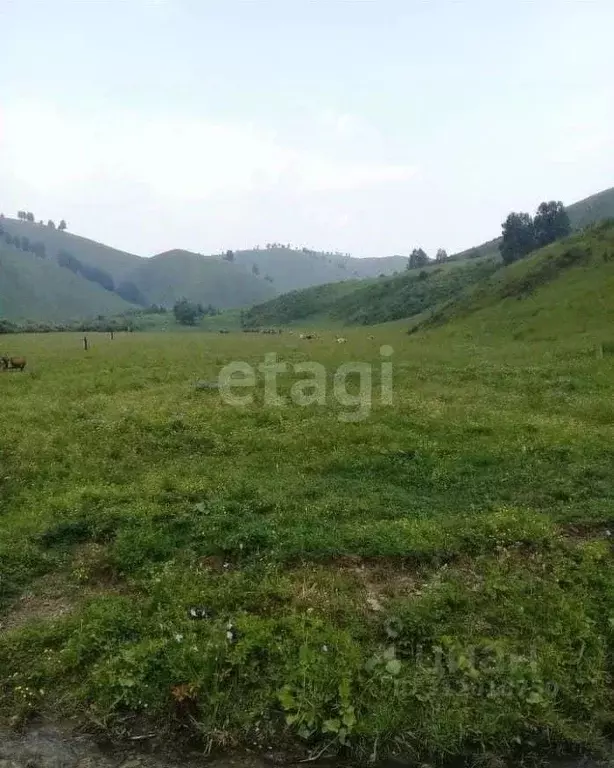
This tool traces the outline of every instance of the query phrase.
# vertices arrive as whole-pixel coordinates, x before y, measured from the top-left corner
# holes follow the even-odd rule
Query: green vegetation
[[[500,247],[501,256],[506,265],[524,257],[536,249],[548,245],[569,235],[571,231],[569,215],[560,201],[541,202],[533,219],[528,213],[510,213],[502,226],[503,232]]]
[[[566,207],[572,230],[581,230],[595,223],[614,217],[614,187],[584,199]],[[501,238],[499,237],[449,257],[454,260],[461,260],[478,257],[499,259]]]
[[[175,250],[158,255],[148,259],[141,259],[138,267],[130,276],[131,280],[147,298],[148,302],[172,308],[176,301],[185,299],[193,303],[206,305],[210,304],[222,309],[245,306],[255,302],[264,300],[274,295],[275,291],[270,284],[247,271],[239,268],[233,263],[225,259],[204,256],[186,251]]]
[[[256,305],[243,313],[244,327],[258,327],[291,324],[309,324],[369,325],[386,322],[418,315],[459,294],[466,288],[494,272],[499,267],[495,262],[478,259],[461,263],[433,264],[420,270],[412,268],[396,276],[367,281],[353,281],[316,287],[283,295],[261,305]]]
[[[28,321],[66,324],[76,319],[89,320],[101,314],[120,313],[132,308],[160,305],[170,309],[180,300],[227,309],[246,307],[288,292],[331,283],[349,282],[352,288],[328,289],[307,295],[302,305],[313,303],[313,310],[289,316],[289,322],[308,320],[340,323],[375,322],[410,316],[445,298],[455,294],[450,285],[440,291],[429,291],[423,299],[415,300],[412,288],[393,281],[389,286],[390,294],[404,294],[388,298],[382,284],[382,306],[376,311],[368,308],[364,314],[342,306],[336,309],[334,298],[347,295],[354,287],[369,288],[369,281],[358,287],[353,281],[395,276],[411,264],[405,256],[357,259],[338,252],[322,252],[276,243],[247,250],[228,250],[216,257],[176,250],[148,259],[114,249],[67,232],[65,220],[61,220],[57,228],[52,220],[36,223],[33,212],[19,211],[17,219],[0,217],[0,246],[36,255],[37,263],[26,257],[20,262],[11,251],[11,275],[0,273],[0,316],[6,321]],[[566,208],[573,228],[578,229],[614,215],[614,192],[612,188]],[[451,262],[480,261],[500,261],[500,238],[451,256],[440,248],[434,262],[447,267]],[[530,250],[551,240],[551,221],[545,229],[531,227]],[[49,272],[42,262],[55,262],[84,279],[75,281],[66,275],[48,280]],[[411,266],[418,271],[429,270],[432,264],[421,249],[414,249]],[[100,286],[116,297],[103,297],[91,291],[92,285]],[[508,262],[528,251],[513,247]],[[459,288],[463,288],[472,272],[459,276]],[[548,215],[537,214],[536,222],[547,221]],[[364,300],[369,303],[375,292],[365,295]],[[557,228],[555,237],[561,237],[565,230]]]
[[[341,346],[331,330],[308,342],[291,335],[181,333],[93,336],[87,354],[75,334],[3,336],[2,353],[28,357],[27,373],[0,373],[0,398],[10,418],[0,421],[0,712],[9,717],[51,712],[125,734],[131,724],[199,735],[210,748],[277,744],[312,754],[344,752],[365,760],[393,755],[436,762],[471,754],[492,761],[558,748],[600,750],[611,733],[614,625],[614,558],[611,541],[614,488],[614,354],[611,293],[614,286],[614,225],[604,224],[497,271],[446,310],[445,325],[408,336],[405,322],[347,331]],[[329,393],[325,406],[291,406],[288,393],[302,376],[291,369],[277,379],[286,406],[265,406],[261,374],[252,405],[227,406],[215,388],[194,386],[215,380],[222,366],[237,359],[258,366],[271,351],[289,364],[314,360],[325,365],[329,380],[343,361],[366,361],[373,365],[374,395],[369,418],[354,423],[337,419],[347,408]],[[393,346],[395,394],[393,407],[379,402],[381,346]],[[450,263],[436,277],[463,270]]]
[[[554,340],[569,333],[602,331],[607,342],[610,331],[606,322],[614,322],[614,309],[611,298],[614,287],[614,219],[591,227],[585,231],[553,244],[506,268],[496,271],[487,279],[470,288],[461,296],[440,307],[422,322],[423,326],[437,325],[448,322],[457,333],[464,333],[468,327],[479,329],[480,333],[499,334],[504,329],[516,338],[538,338]],[[467,323],[450,323],[467,317]]]
[[[88,281],[81,275],[59,266],[57,261],[36,256],[33,252],[19,250],[13,246],[0,244],[0,318],[16,321],[34,321],[59,322],[74,318],[116,314],[128,309],[130,305],[119,296],[106,290],[96,283]]]

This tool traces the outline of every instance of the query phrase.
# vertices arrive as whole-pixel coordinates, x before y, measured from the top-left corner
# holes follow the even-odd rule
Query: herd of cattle
[[[4,355],[0,355],[0,371],[14,370],[18,370],[23,371],[26,366],[26,359],[22,357],[9,357]]]

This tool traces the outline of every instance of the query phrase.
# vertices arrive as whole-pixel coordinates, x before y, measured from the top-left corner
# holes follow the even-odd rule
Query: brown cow
[[[24,357],[12,357],[8,359],[8,369],[18,370],[22,371],[25,369],[27,362]]]

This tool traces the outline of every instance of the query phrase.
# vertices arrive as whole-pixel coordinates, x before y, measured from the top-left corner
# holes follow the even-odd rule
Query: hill
[[[591,196],[566,207],[573,230],[579,230],[608,218],[614,217],[614,187]],[[450,259],[457,260],[479,257],[500,259],[499,248],[501,238],[497,237],[479,245],[453,255]]]
[[[234,263],[254,274],[270,278],[277,294],[323,284],[365,278],[376,277],[380,274],[391,274],[406,267],[407,257],[398,256],[362,259],[340,254],[317,252],[306,248],[298,249],[275,245],[262,249],[242,250],[233,252]]]
[[[614,220],[607,220],[538,251],[530,256],[498,270],[441,307],[411,330],[447,325],[453,333],[507,334],[516,338],[545,340],[599,331],[606,341],[611,339],[614,320]]]
[[[104,271],[111,275],[117,285],[126,279],[127,274],[133,270],[140,262],[140,256],[118,250],[86,238],[40,224],[20,221],[15,219],[5,217],[0,222],[3,230],[13,236],[27,237],[31,243],[41,242],[45,247],[46,258],[56,258],[60,251],[65,251],[74,255],[84,264]]]
[[[25,320],[59,322],[73,318],[115,314],[129,309],[131,305],[115,294],[59,265],[55,260],[39,258],[32,253],[2,244],[0,248],[0,317],[16,321]]]
[[[368,325],[392,321],[417,315],[460,293],[468,286],[480,280],[498,268],[493,260],[478,260],[434,264],[419,270],[407,270],[395,276],[373,280],[358,280],[315,287],[286,294],[251,308],[244,313],[244,324],[248,327],[302,323],[327,322]]]
[[[209,304],[221,309],[244,306],[274,296],[275,290],[269,282],[248,272],[234,264],[219,258],[204,256],[186,251],[174,250],[139,261],[137,268],[127,276],[147,298],[148,302],[169,307],[178,299],[185,298],[191,301]]]

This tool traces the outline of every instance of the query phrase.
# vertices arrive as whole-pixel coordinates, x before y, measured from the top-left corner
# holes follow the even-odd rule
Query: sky
[[[499,235],[501,222],[510,210],[534,210],[542,199],[560,199],[567,204],[614,185],[614,3],[610,0],[0,0],[0,211],[13,216],[20,209],[33,211],[37,219],[66,219],[70,231],[145,256],[178,247],[206,254],[279,242],[368,256],[406,255],[415,247],[458,251]]]

